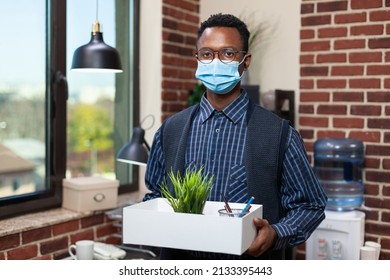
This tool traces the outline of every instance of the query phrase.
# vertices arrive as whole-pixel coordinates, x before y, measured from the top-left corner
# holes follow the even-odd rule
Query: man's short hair
[[[208,20],[202,22],[198,31],[197,39],[197,43],[206,28],[215,27],[232,27],[237,29],[240,35],[243,45],[243,49],[244,51],[248,51],[248,44],[250,33],[245,23],[241,20],[235,16],[230,14],[225,14],[220,13],[212,15],[207,19]]]

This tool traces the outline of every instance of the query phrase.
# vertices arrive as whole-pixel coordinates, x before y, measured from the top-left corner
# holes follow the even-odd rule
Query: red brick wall
[[[113,226],[113,222],[103,214],[98,214],[49,226],[21,232],[5,236],[0,237],[0,260],[8,259],[9,260],[47,259],[62,259],[68,257],[68,247],[76,241],[86,239],[99,241],[112,244],[120,244],[121,240],[111,235],[118,232],[118,228]]]
[[[197,30],[199,25],[199,0],[163,0],[162,33],[163,42],[162,51],[163,51],[162,64],[162,120],[183,109],[187,106],[187,102],[189,91],[194,88],[196,81],[194,77],[196,66],[196,61],[194,57]]]
[[[381,259],[390,259],[390,67],[390,0],[349,0],[343,1],[303,0],[301,4],[301,42],[300,67],[299,128],[310,154],[315,140],[326,137],[339,137],[356,138],[363,141],[366,149],[365,172],[365,205],[372,210],[366,211],[365,239],[380,242],[382,246]]]

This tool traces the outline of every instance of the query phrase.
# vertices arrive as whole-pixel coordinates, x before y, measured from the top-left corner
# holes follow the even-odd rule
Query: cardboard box
[[[123,243],[127,244],[148,245],[152,246],[202,251],[224,253],[240,255],[246,251],[254,240],[257,235],[257,231],[253,221],[254,217],[262,218],[262,205],[252,204],[250,213],[241,218],[225,217],[219,216],[218,210],[224,208],[223,202],[213,202],[209,201],[206,203],[203,215],[195,214],[175,213],[172,208],[166,200],[162,198],[157,198],[152,200],[140,203],[123,208]],[[228,203],[233,208],[243,208],[246,204],[236,203]]]
[[[62,207],[71,210],[78,212],[84,212],[116,208],[117,204],[119,181],[96,176],[91,177],[83,177],[64,179],[63,182],[63,202]]]

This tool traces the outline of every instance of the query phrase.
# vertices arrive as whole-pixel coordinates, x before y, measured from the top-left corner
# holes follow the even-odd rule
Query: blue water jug
[[[350,211],[361,206],[364,199],[364,187],[362,177],[362,173],[364,158],[364,146],[361,140],[341,138],[326,138],[317,140],[314,144],[314,169],[316,174],[328,197],[326,210],[345,211]]]

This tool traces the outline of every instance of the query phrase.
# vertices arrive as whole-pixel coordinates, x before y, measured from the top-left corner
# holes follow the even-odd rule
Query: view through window
[[[0,47],[0,217],[14,215],[61,205],[62,181],[63,177],[73,177],[98,175],[120,181],[120,192],[136,190],[137,176],[130,165],[116,162],[115,158],[118,150],[129,141],[132,125],[137,119],[137,71],[132,71],[138,63],[137,30],[139,0],[106,0],[102,1],[90,0],[35,0],[15,0],[13,1],[0,1],[0,33],[2,37]],[[74,50],[90,41],[92,28],[94,21],[99,20],[105,43],[119,50],[124,70],[122,74],[98,73],[82,73],[70,71]]]
[[[40,0],[36,1],[20,0],[14,1],[0,1],[0,11],[2,22],[0,26],[0,33],[2,37],[0,56],[1,65],[0,70],[0,198],[37,192],[45,190],[46,157],[46,63],[46,0]]]
[[[93,23],[96,19],[100,22],[104,40],[106,44],[115,47],[115,0],[95,1],[97,0],[67,0],[67,62],[68,68],[67,75],[69,92],[67,118],[67,138],[68,142],[67,149],[67,177],[74,177],[98,175],[109,178],[115,179],[114,128],[115,86],[115,75],[123,75],[108,73],[86,73],[70,71],[74,50],[90,41]]]

